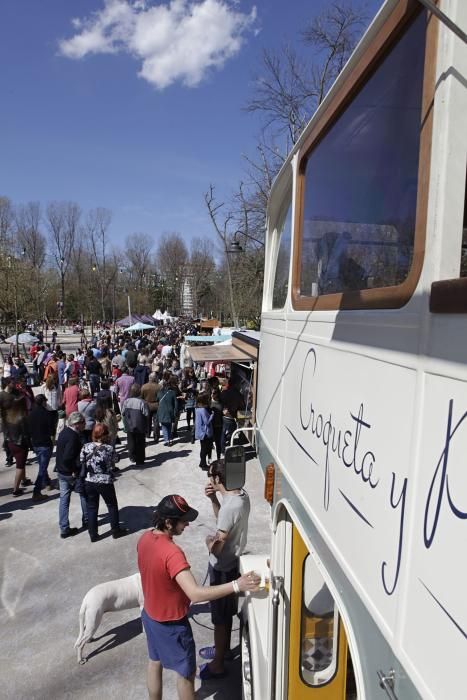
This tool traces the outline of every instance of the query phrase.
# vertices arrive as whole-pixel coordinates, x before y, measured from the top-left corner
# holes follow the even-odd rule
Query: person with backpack
[[[209,466],[206,459],[211,460],[213,440],[213,426],[212,428],[213,414],[209,409],[209,396],[206,392],[198,396],[196,404],[195,417],[195,439],[200,440],[200,460],[199,467],[207,472]]]
[[[127,435],[129,459],[138,465],[143,466],[145,459],[145,437],[150,435],[151,427],[149,406],[141,397],[141,388],[139,384],[133,383],[130,388],[129,398],[125,400],[122,406],[122,415],[123,421]]]
[[[164,446],[170,446],[173,444],[172,439],[172,426],[176,419],[177,415],[177,394],[172,387],[171,382],[171,373],[165,370],[163,377],[163,387],[159,392],[157,397],[158,405],[158,420],[162,428],[164,442]]]
[[[72,353],[67,356],[67,362],[65,368],[65,379],[69,386],[70,378],[74,378],[78,379],[80,374],[80,367],[79,363],[75,359],[75,357]]]

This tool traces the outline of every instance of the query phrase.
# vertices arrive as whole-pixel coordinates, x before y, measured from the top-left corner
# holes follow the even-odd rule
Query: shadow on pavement
[[[241,700],[242,696],[241,667],[241,658],[239,646],[232,650],[234,657],[231,661],[225,663],[226,674],[224,678],[201,681],[201,686],[195,693],[196,700],[203,700],[207,698],[214,700]]]
[[[123,521],[125,527],[129,528],[131,534],[151,527],[153,514],[153,508],[148,506],[123,506],[119,511],[120,520]]]
[[[0,497],[11,495],[13,488],[13,487],[10,488],[0,489]]]
[[[92,641],[93,642],[99,641],[110,635],[114,635],[113,638],[107,640],[100,646],[87,655],[87,660],[88,660],[104,651],[108,651],[120,645],[133,639],[142,633],[142,624],[140,616],[123,624],[115,627],[107,631],[99,637],[94,637]]]
[[[119,469],[121,474],[131,470],[144,471],[147,469],[160,466],[165,462],[172,459],[180,459],[191,454],[190,450],[183,449],[181,450],[175,450],[168,447],[166,452],[157,454],[146,459],[144,465],[132,464]]]
[[[19,510],[28,510],[32,508],[40,507],[41,505],[49,503],[60,497],[58,493],[47,497],[47,500],[41,501],[32,501],[32,492],[30,492],[18,497],[13,501],[7,503],[0,506],[0,514],[9,513]]]

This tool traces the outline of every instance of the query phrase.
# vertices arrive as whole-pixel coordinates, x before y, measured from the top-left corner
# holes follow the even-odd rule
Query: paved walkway
[[[31,500],[32,486],[20,498],[12,498],[13,468],[0,467],[0,665],[2,669],[1,697],[5,700],[24,698],[31,700],[126,700],[146,698],[145,674],[147,655],[138,609],[107,614],[98,631],[96,641],[86,647],[89,660],[83,667],[77,664],[73,646],[78,632],[78,613],[84,593],[97,583],[130,575],[136,571],[136,543],[142,531],[149,526],[153,506],[167,493],[181,493],[201,514],[178,540],[192,566],[192,571],[199,582],[204,581],[207,565],[205,536],[214,531],[215,523],[210,502],[204,495],[205,473],[198,468],[199,444],[191,445],[182,420],[179,440],[170,448],[148,442],[146,467],[138,468],[129,463],[125,445],[121,445],[121,474],[116,485],[121,519],[132,532],[120,540],[111,539],[105,505],[100,506],[102,540],[91,545],[87,532],[65,540],[60,539],[58,527],[58,491],[51,491],[47,502],[35,503]],[[248,462],[246,487],[252,500],[248,551],[254,553],[267,552],[269,544],[269,507],[262,497],[263,485],[261,472],[256,460]],[[226,679],[196,684],[198,699],[235,700],[242,698],[237,632],[233,639],[236,655],[228,667],[229,675]],[[192,622],[197,648],[212,642],[212,628],[209,614],[202,612],[193,616]],[[171,672],[164,672],[164,700],[176,700],[175,679]],[[80,526],[81,518],[78,496],[73,495],[70,511],[71,526]],[[34,480],[38,468],[34,463],[27,467],[28,476]],[[52,475],[54,459],[48,469]]]

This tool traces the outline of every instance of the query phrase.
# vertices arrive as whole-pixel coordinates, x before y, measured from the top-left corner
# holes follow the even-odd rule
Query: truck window
[[[276,246],[275,255],[276,255],[272,306],[273,309],[282,309],[286,301],[288,290],[291,247],[291,221],[292,215],[291,192],[288,198],[288,206],[285,207],[277,226],[276,233],[277,238],[275,242]]]
[[[301,632],[301,673],[303,681],[308,685],[315,686],[325,683],[334,675],[337,661],[337,634],[339,621],[333,598],[312,557],[308,555],[304,564],[302,613]]]
[[[426,16],[420,13],[382,61],[371,76],[322,137],[305,156],[301,164],[304,197],[301,229],[300,295],[308,297],[399,285],[407,278],[412,262],[415,232],[425,46]]]

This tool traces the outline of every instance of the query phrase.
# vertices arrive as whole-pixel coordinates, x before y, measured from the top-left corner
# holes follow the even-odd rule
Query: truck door
[[[290,609],[288,683],[288,700],[356,700],[357,696],[345,630],[334,599],[322,576],[316,561],[308,550],[295,525],[292,540],[292,567]]]

